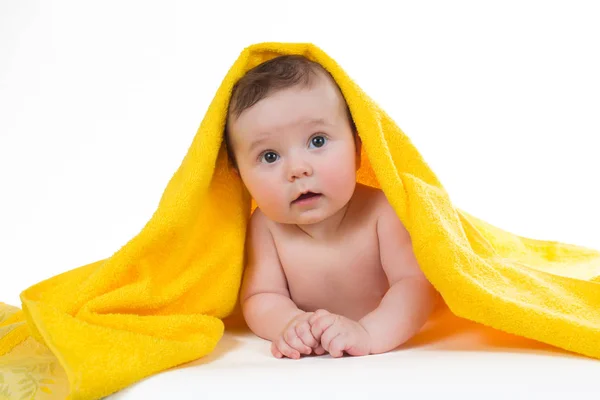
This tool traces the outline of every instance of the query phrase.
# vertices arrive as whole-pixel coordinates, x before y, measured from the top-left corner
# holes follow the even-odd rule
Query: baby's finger
[[[292,359],[299,359],[300,357],[300,353],[296,350],[289,346],[287,342],[282,338],[277,339],[277,347],[280,352],[285,356]]]
[[[342,357],[346,348],[347,335],[339,334],[332,339],[329,343],[329,353],[332,357],[336,358],[338,357]]]
[[[309,346],[305,345],[302,341],[297,335],[294,326],[284,332],[283,337],[287,345],[301,353],[306,354],[310,354],[312,350]]]
[[[271,352],[274,357],[279,358],[279,359],[283,357],[283,355],[279,350],[275,342],[272,342],[271,345]]]
[[[295,331],[298,336],[303,343],[303,344],[311,348],[317,347],[318,343],[311,333],[311,327],[307,321],[303,321],[305,322],[300,323],[296,326]]]
[[[309,320],[309,324],[312,325],[315,321],[324,316],[330,314],[327,310],[322,309],[318,309],[320,310],[316,310],[310,317]]]
[[[322,355],[326,352],[324,348],[319,344],[314,350],[313,350],[316,355]]]
[[[344,332],[340,331],[339,326],[335,325],[333,325],[323,333],[321,337],[320,342],[324,349],[331,354],[331,343],[334,338],[340,335],[344,335],[345,337]]]
[[[334,323],[337,317],[333,314],[328,314],[321,317],[314,322],[311,326],[311,332],[313,336],[317,341],[321,341],[321,337],[325,331],[331,327]]]

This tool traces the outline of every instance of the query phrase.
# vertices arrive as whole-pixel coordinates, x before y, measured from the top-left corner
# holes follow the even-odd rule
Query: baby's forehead
[[[291,118],[286,120],[278,119],[276,123],[266,120],[261,125],[251,124],[246,125],[240,124],[234,139],[241,145],[250,145],[256,142],[262,142],[283,137],[293,137],[296,135],[302,135],[308,132],[323,130],[333,129],[337,126],[335,118],[328,117],[321,113],[314,116],[305,116],[297,118]]]
[[[284,130],[299,127],[314,125],[333,125],[344,115],[345,103],[336,93],[328,88],[292,88],[269,94],[269,95],[244,111],[235,119],[230,119],[231,124],[237,127],[236,131],[240,129],[244,131],[250,128],[261,130]]]

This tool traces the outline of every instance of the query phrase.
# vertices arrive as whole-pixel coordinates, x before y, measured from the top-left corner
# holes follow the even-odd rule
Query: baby
[[[230,159],[257,206],[249,221],[246,244],[247,260],[240,296],[243,315],[250,329],[257,335],[271,342],[273,356],[297,359],[304,355],[328,353],[332,356],[377,354],[394,349],[416,334],[426,322],[437,301],[437,293],[423,275],[414,256],[409,235],[381,190],[356,183],[356,172],[360,165],[361,142],[342,93],[330,74],[320,65],[300,56],[281,56],[253,68],[234,85],[225,131],[225,142]]]

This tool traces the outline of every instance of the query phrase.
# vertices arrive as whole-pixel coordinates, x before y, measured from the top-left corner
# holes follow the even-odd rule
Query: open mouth
[[[322,195],[319,193],[312,192],[309,192],[302,194],[292,202],[294,203],[299,202],[317,197]]]

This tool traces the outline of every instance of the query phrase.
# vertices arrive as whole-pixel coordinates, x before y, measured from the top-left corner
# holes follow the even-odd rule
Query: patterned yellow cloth
[[[456,208],[436,176],[394,121],[356,85],[337,63],[315,45],[299,43],[260,43],[244,49],[224,78],[182,162],[165,189],[157,210],[140,233],[110,257],[66,272],[32,286],[21,294],[23,314],[6,305],[0,305],[0,313],[6,314],[0,337],[0,393],[11,398],[40,398],[68,392],[71,399],[93,399],[105,396],[157,372],[210,354],[224,332],[222,319],[231,313],[237,300],[242,270],[245,230],[252,204],[238,177],[228,166],[221,139],[232,85],[250,68],[280,54],[301,54],[322,64],[335,78],[348,102],[363,143],[362,166],[359,172],[359,182],[382,188],[412,237],[415,254],[426,276],[440,292],[453,314],[501,330],[593,357],[600,357],[600,252],[571,245],[523,238],[492,226]],[[30,333],[40,344],[27,338]]]
[[[20,339],[18,345],[14,340],[12,350],[0,358],[0,400],[11,399],[65,399],[68,394],[68,381],[63,369],[55,356],[46,347],[28,336],[28,329],[23,319],[23,313],[17,308],[0,303],[0,337],[7,339],[9,332],[15,332],[22,330],[23,334],[19,335]],[[2,341],[8,344],[8,339]]]

